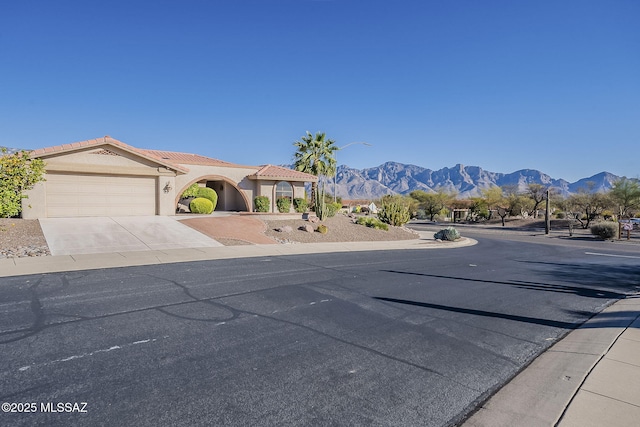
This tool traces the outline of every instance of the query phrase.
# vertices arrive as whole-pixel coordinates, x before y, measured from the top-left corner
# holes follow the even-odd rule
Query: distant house
[[[305,197],[305,183],[317,181],[315,176],[275,165],[244,166],[195,154],[155,150],[139,149],[110,137],[105,137],[35,150],[30,153],[31,158],[39,158],[45,161],[45,180],[27,192],[28,198],[23,201],[23,218],[104,216],[167,215],[175,214],[178,201],[183,191],[195,182],[213,189],[218,193],[218,204],[215,210],[238,211],[254,211],[253,201],[256,196],[267,196],[271,203],[271,212],[277,212],[276,201],[279,197]]]

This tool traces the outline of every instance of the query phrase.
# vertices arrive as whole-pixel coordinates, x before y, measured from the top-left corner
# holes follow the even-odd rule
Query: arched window
[[[290,183],[283,181],[280,182],[276,184],[276,200],[282,197],[286,197],[287,198],[291,201],[293,200],[293,189]]]

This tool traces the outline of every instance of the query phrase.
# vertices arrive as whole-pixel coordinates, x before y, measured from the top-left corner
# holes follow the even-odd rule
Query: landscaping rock
[[[299,226],[299,230],[301,230],[310,233],[314,233],[315,231],[314,227],[311,225],[307,224],[300,227]]]
[[[285,225],[285,226],[277,228],[274,230],[276,231],[284,233],[290,233],[294,230],[293,229],[291,226]]]

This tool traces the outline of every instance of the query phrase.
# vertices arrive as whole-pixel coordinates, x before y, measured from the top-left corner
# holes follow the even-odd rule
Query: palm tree
[[[294,155],[294,166],[295,170],[311,174],[320,177],[321,175],[328,176],[332,176],[336,170],[336,162],[334,152],[338,150],[334,140],[326,139],[326,135],[322,132],[317,132],[314,137],[308,130],[300,141],[293,142],[297,150]],[[314,203],[318,183],[313,181],[312,186],[311,203]]]

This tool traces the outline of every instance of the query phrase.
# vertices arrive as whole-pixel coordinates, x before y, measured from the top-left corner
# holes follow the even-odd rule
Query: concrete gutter
[[[289,255],[340,252],[348,252],[390,250],[445,249],[474,245],[478,242],[469,238],[462,238],[455,242],[437,242],[425,232],[419,239],[394,241],[317,243],[226,246],[200,247],[188,247],[176,249],[124,251],[119,252],[20,258],[0,259],[0,277],[105,268],[110,268],[182,262]]]

